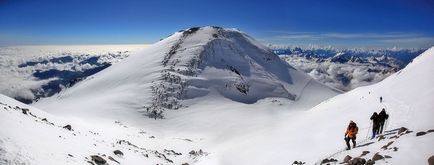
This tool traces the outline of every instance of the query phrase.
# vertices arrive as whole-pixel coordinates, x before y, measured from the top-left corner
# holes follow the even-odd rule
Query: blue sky
[[[194,26],[212,25],[238,28],[264,43],[299,45],[329,45],[341,47],[426,47],[434,45],[434,1],[430,0],[299,0],[266,0],[260,1],[252,0],[246,1],[224,0],[187,0],[183,1],[169,0],[157,0],[153,1],[137,0],[0,0],[0,45],[33,44],[130,44],[153,43],[179,30]]]

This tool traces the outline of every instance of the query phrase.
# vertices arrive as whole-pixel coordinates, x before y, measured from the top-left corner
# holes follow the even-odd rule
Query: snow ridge
[[[176,32],[172,35],[156,43],[110,67],[65,90],[53,97],[41,99],[35,105],[54,114],[65,115],[70,115],[82,118],[88,118],[97,117],[106,119],[115,117],[117,118],[141,120],[144,116],[152,118],[166,118],[168,110],[177,110],[199,104],[199,100],[207,100],[207,99],[236,102],[246,104],[252,104],[267,98],[283,99],[290,104],[292,109],[308,109],[322,101],[338,94],[339,92],[316,81],[306,74],[295,69],[276,55],[269,49],[239,30],[207,26],[209,27],[198,27]],[[82,108],[72,108],[77,104],[84,104]]]
[[[166,109],[177,109],[189,106],[183,104],[182,101],[207,95],[216,92],[224,97],[238,102],[249,103],[253,103],[260,99],[268,97],[280,97],[295,101],[300,98],[301,93],[311,80],[309,76],[303,74],[297,71],[264,46],[262,46],[251,38],[238,30],[230,29],[226,29],[219,27],[195,27],[176,33],[172,36],[179,37],[172,44],[165,54],[161,62],[163,67],[160,73],[160,77],[151,85],[152,98],[144,107],[149,117],[156,118],[163,118],[163,112]]]
[[[186,38],[196,32],[201,28],[197,27],[193,27],[188,29],[184,31],[179,31],[182,33],[178,40],[171,47],[169,51],[165,55],[162,61],[162,64],[164,68],[161,72],[161,77],[156,81],[155,81],[151,87],[153,98],[150,104],[145,106],[149,117],[156,118],[163,118],[162,112],[166,109],[178,109],[184,106],[177,100],[182,99],[182,94],[185,90],[186,85],[186,80],[181,76],[192,76],[196,75],[196,69],[200,60],[200,52],[199,57],[195,54],[182,64],[181,62],[182,58],[173,57],[178,53],[185,51],[185,49],[180,49]]]

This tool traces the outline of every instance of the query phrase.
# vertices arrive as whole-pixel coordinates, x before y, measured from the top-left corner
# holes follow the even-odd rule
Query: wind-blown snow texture
[[[153,82],[161,81],[161,71],[166,69],[162,60],[181,36],[180,32],[134,56],[130,56],[123,61],[96,74],[59,94],[34,104],[42,110],[18,102],[0,94],[0,163],[8,164],[83,164],[91,160],[91,155],[98,155],[110,164],[116,164],[115,160],[122,164],[189,164],[224,165],[247,164],[251,165],[274,164],[291,164],[295,161],[302,161],[311,164],[320,162],[325,158],[335,157],[340,163],[345,155],[358,156],[362,150],[371,152],[362,158],[370,158],[377,152],[382,155],[388,155],[392,158],[376,160],[375,164],[426,164],[429,156],[433,155],[434,133],[428,133],[422,136],[415,136],[416,132],[434,129],[432,105],[434,101],[433,75],[434,47],[428,50],[399,72],[374,85],[362,87],[326,100],[312,108],[300,108],[297,104],[312,104],[302,96],[325,95],[329,89],[317,83],[305,88],[299,100],[293,101],[287,98],[269,97],[250,104],[229,99],[215,90],[203,96],[181,101],[182,105],[188,106],[176,111],[166,112],[164,120],[155,120],[140,116],[131,111],[136,103],[140,103],[143,95],[152,91]],[[370,115],[384,107],[391,116],[386,128],[391,134],[381,141],[366,139],[370,125]],[[358,142],[360,147],[349,151],[342,151],[344,144],[343,135],[349,120],[354,120],[359,126]],[[392,129],[406,127],[415,132],[399,135]],[[385,149],[380,148],[392,140],[396,141]],[[114,155],[115,150],[123,151],[123,156]],[[68,124],[72,126],[72,130],[61,128]],[[196,77],[201,78],[205,72],[200,72]],[[184,75],[179,75],[187,80],[193,79]],[[143,65],[143,59],[147,60],[148,65]],[[133,65],[129,72],[122,72]],[[381,95],[384,103],[378,102]],[[23,108],[29,109],[24,115]],[[392,134],[400,136],[392,139]],[[212,30],[215,28],[204,28],[204,30]],[[189,58],[196,55],[187,54]],[[199,43],[191,42],[201,47]]]
[[[285,47],[273,45],[269,45],[270,48],[283,59],[296,68],[308,74],[317,80],[325,84],[344,91],[348,91],[358,87],[376,83],[405,67],[414,58],[426,50],[427,49],[348,49],[324,48],[310,47],[312,48],[289,47]]]

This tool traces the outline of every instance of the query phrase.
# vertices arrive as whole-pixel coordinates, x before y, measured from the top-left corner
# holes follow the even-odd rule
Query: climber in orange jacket
[[[358,132],[358,128],[355,122],[351,121],[350,122],[345,133],[345,138],[344,138],[346,142],[347,148],[347,150],[350,150],[350,145],[349,141],[351,140],[353,144],[353,148],[357,147],[356,146],[356,135]]]

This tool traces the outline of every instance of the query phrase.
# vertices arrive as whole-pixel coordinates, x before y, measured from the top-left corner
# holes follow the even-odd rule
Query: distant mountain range
[[[269,46],[274,52],[291,65],[304,72],[310,75],[320,82],[344,91],[348,91],[357,87],[373,84],[380,81],[403,68],[426,49],[349,49],[325,48],[314,48],[288,47],[269,45]]]

